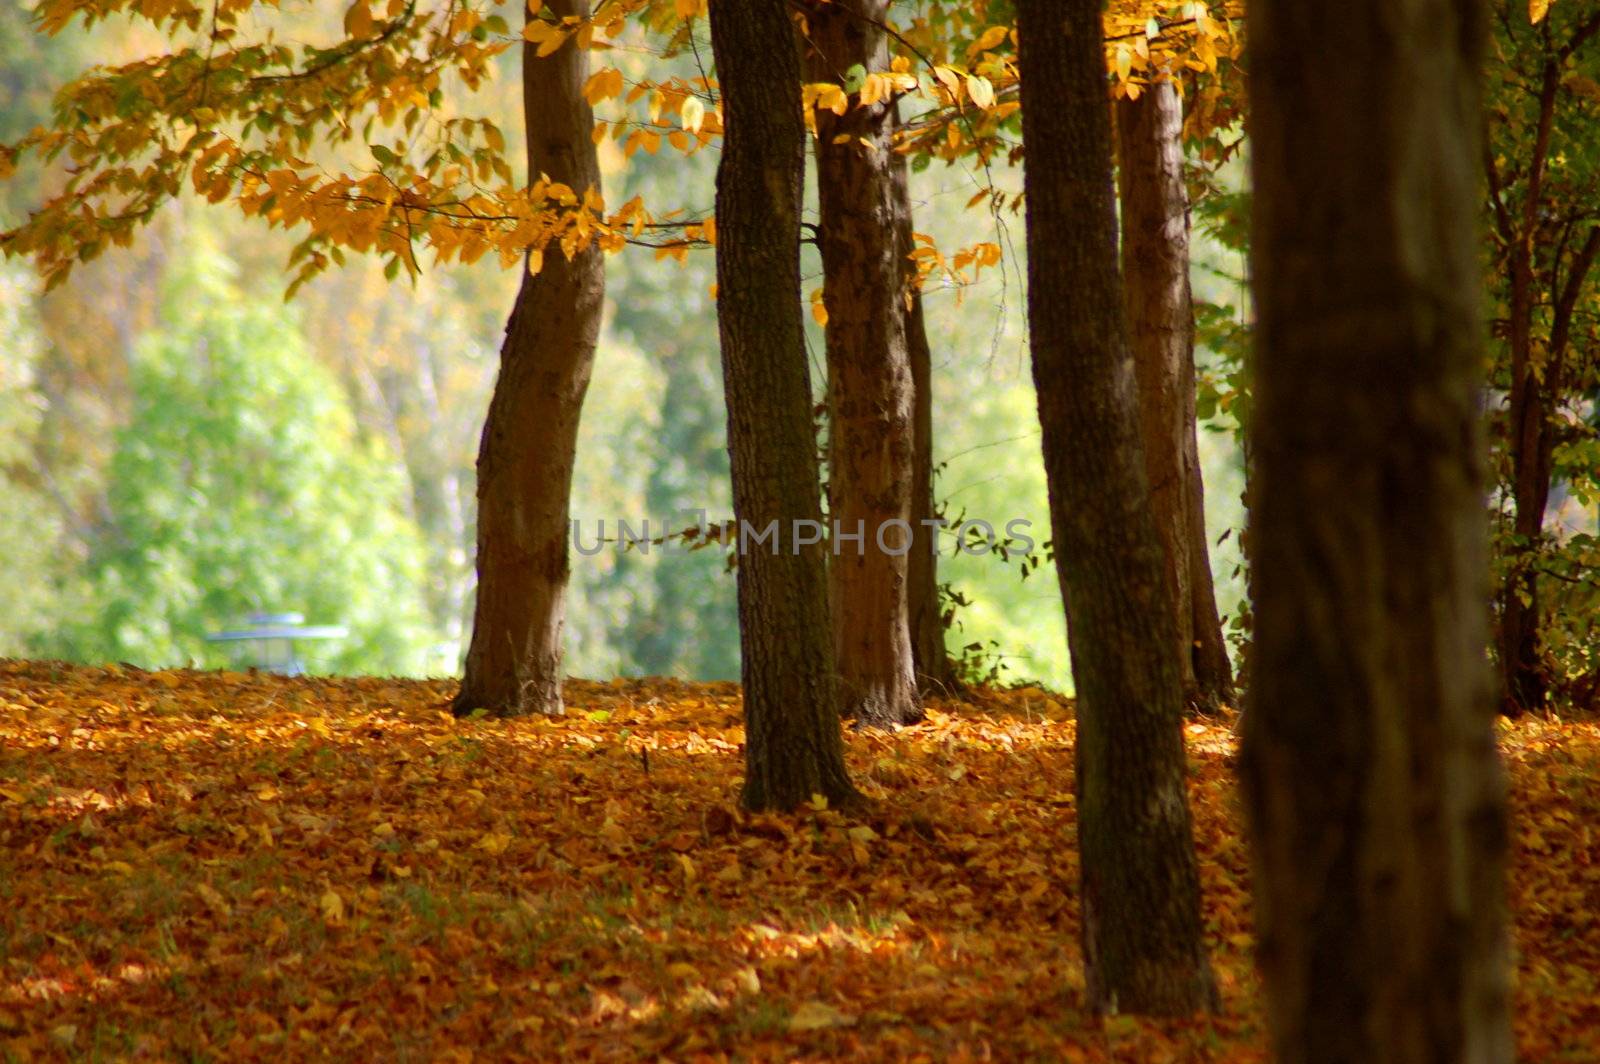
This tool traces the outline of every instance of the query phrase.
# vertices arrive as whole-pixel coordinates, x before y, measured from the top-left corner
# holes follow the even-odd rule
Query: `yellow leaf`
[[[873,73],[867,75],[859,92],[859,104],[864,107],[873,105],[890,97],[893,87],[888,78],[881,74]]]
[[[196,893],[207,906],[220,916],[227,916],[231,914],[231,907],[223,896],[212,887],[207,884],[202,883],[197,885],[195,889]]]
[[[1003,42],[1009,31],[1005,25],[990,26],[967,50],[967,55],[970,60],[983,52],[991,50]]]
[[[802,1004],[789,1019],[788,1029],[793,1032],[804,1032],[831,1028],[853,1026],[856,1022],[856,1017],[841,1011],[821,1001],[811,1000]]]
[[[536,276],[541,272],[544,258],[542,249],[535,249],[529,251],[527,259],[527,269],[530,276]]]
[[[967,90],[974,104],[980,108],[987,109],[993,106],[995,98],[993,85],[987,78],[980,75],[969,75],[966,80]]]
[[[512,836],[505,832],[491,832],[484,835],[474,844],[474,848],[482,850],[491,855],[498,855],[504,853],[512,841]]]
[[[569,35],[566,31],[552,30],[550,34],[540,43],[536,51],[536,57],[541,58],[547,57],[562,47]]]
[[[602,826],[599,832],[600,838],[613,848],[619,848],[629,845],[631,840],[626,830],[614,820],[608,819]]]
[[[692,132],[698,132],[703,125],[705,114],[705,106],[698,96],[690,95],[685,97],[680,107],[680,119],[684,128]]]
[[[1541,22],[1548,13],[1552,0],[1529,0],[1529,14],[1530,22],[1535,25]]]
[[[583,88],[583,94],[586,100],[591,106],[598,103],[614,94],[610,87],[610,79],[611,67],[594,72],[586,81]]]
[[[344,15],[344,29],[347,36],[354,38],[364,38],[370,35],[374,25],[374,21],[369,5],[369,0],[356,0]]]
[[[815,86],[816,94],[816,105],[819,110],[829,110],[838,115],[845,114],[849,106],[848,97],[840,86],[829,83],[820,83]]]
[[[330,888],[321,895],[319,902],[319,908],[326,921],[331,924],[342,924],[346,915],[345,904],[341,896],[334,889]]]

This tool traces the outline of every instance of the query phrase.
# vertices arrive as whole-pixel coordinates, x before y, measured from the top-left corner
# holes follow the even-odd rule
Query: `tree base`
[[[565,712],[564,701],[559,689],[540,697],[534,697],[531,692],[520,692],[515,696],[492,696],[463,685],[451,702],[450,709],[455,718],[465,718],[478,713],[494,719],[508,719],[533,715],[562,716]]]

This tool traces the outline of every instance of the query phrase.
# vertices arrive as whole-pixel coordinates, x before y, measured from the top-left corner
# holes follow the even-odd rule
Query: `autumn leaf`
[[[318,901],[319,909],[325,921],[331,925],[339,925],[345,921],[346,913],[345,902],[339,893],[330,887],[323,892]]]
[[[815,1031],[830,1028],[852,1026],[857,1022],[855,1016],[843,1012],[821,1001],[811,1000],[803,1003],[791,1016],[788,1022],[789,1030],[797,1032]]]
[[[996,99],[993,86],[988,78],[978,75],[969,75],[966,79],[967,91],[973,103],[978,107],[984,109],[992,108]]]

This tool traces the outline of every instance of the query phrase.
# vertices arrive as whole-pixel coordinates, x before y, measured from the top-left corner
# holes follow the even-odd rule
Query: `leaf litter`
[[[0,1054],[17,1059],[827,1060],[1264,1061],[1263,1018],[1253,966],[1247,855],[1232,776],[1233,740],[1226,726],[1187,726],[1207,932],[1224,1004],[1218,1015],[1165,1022],[1086,1015],[1078,938],[1070,704],[1036,687],[977,693],[962,702],[936,701],[923,724],[894,733],[847,732],[849,766],[874,808],[847,818],[820,801],[792,816],[748,816],[737,809],[742,737],[738,685],[661,680],[569,681],[565,717],[456,721],[446,711],[453,683],[0,663]],[[1600,727],[1533,721],[1501,727],[1512,782],[1517,1031],[1528,1059],[1600,1059]]]

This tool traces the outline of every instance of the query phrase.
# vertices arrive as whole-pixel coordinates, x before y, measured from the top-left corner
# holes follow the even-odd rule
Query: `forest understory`
[[[0,1054],[6,1060],[494,1059],[1264,1061],[1265,1024],[1252,955],[1247,849],[1236,796],[1230,722],[1190,723],[1186,731],[1207,940],[1223,997],[1219,1014],[1177,1021],[1091,1016],[1084,1007],[1078,924],[1071,703],[1036,687],[977,692],[959,702],[934,700],[925,723],[895,731],[846,731],[848,768],[873,805],[848,815],[818,805],[793,817],[748,816],[737,809],[743,731],[738,686],[661,680],[569,681],[564,718],[454,720],[448,711],[454,683],[0,663]],[[1499,726],[1511,787],[1516,1036],[1523,1060],[1600,1060],[1600,790],[1600,725],[1529,718]]]

